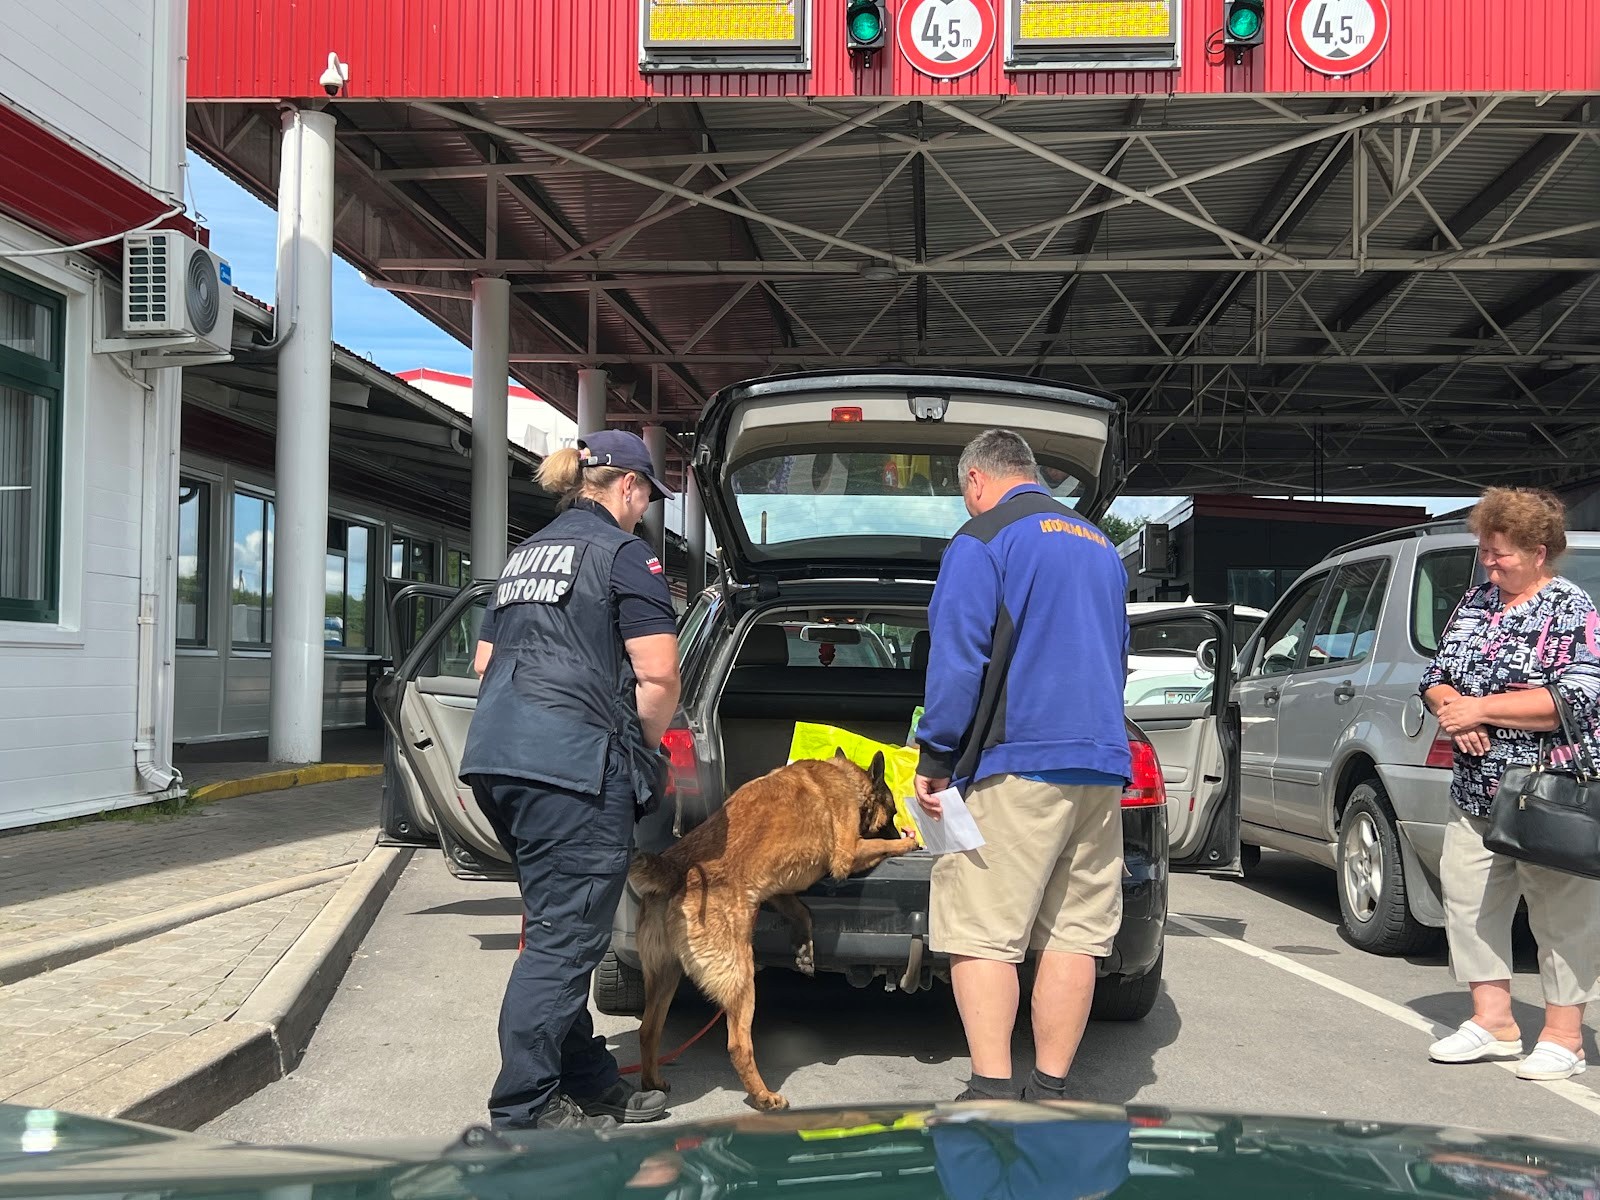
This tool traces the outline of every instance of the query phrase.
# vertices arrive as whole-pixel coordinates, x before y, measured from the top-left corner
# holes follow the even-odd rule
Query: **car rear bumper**
[[[948,972],[947,959],[928,948],[929,874],[934,856],[920,852],[887,861],[871,872],[837,883],[827,878],[800,896],[812,916],[815,969],[845,974],[861,985],[880,975],[910,987],[923,986]],[[1097,974],[1137,976],[1151,969],[1161,952],[1167,906],[1167,868],[1164,859],[1154,859],[1140,848],[1126,847],[1122,923],[1110,956],[1097,962]],[[782,917],[763,908],[759,915],[753,942],[757,964],[792,968],[795,956],[788,925]],[[612,948],[628,966],[639,966],[635,935],[638,902],[631,889],[626,889],[614,926]]]

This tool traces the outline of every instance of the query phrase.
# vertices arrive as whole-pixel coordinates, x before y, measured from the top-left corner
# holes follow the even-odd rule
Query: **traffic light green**
[[[1227,47],[1241,49],[1263,44],[1265,31],[1265,0],[1224,0],[1224,19],[1223,23],[1224,43]]]
[[[848,50],[868,52],[883,49],[886,39],[886,16],[884,4],[879,0],[849,0],[846,15],[846,41]]]

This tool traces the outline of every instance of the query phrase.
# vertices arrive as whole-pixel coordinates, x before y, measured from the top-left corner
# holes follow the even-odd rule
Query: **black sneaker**
[[[1056,1089],[1041,1079],[1038,1072],[1033,1071],[1022,1093],[1022,1100],[1027,1103],[1037,1103],[1049,1101],[1062,1102],[1071,1100],[1066,1088]]]
[[[990,1081],[988,1090],[982,1090],[970,1082],[966,1088],[955,1097],[955,1102],[961,1103],[986,1100],[991,1101],[1014,1101],[1019,1098],[1021,1092],[1013,1091],[1009,1085],[1003,1089],[997,1086],[997,1081]]]
[[[549,1103],[537,1119],[533,1128],[540,1130],[568,1130],[601,1131],[615,1128],[619,1122],[608,1115],[586,1114],[570,1096],[558,1093]]]
[[[619,1079],[614,1085],[596,1096],[574,1099],[574,1103],[585,1113],[592,1117],[602,1116],[624,1123],[648,1123],[666,1116],[668,1100],[665,1093],[658,1091],[640,1091],[627,1081]]]

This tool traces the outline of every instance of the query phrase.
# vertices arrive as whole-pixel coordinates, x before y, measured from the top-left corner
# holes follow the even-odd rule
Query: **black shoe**
[[[1036,1069],[1031,1074],[1028,1082],[1023,1089],[1022,1096],[1023,1101],[1029,1103],[1039,1103],[1048,1101],[1063,1102],[1071,1099],[1065,1088],[1056,1088],[1043,1080]]]
[[[573,1102],[591,1117],[602,1116],[624,1123],[648,1123],[666,1116],[668,1103],[666,1094],[659,1091],[639,1091],[626,1081],[620,1079],[607,1090],[595,1096],[583,1098],[575,1098]]]
[[[963,1091],[955,1098],[955,1102],[965,1102],[985,1100],[994,1101],[1016,1101],[1021,1094],[1012,1089],[1008,1082],[993,1080],[983,1080],[981,1084],[977,1079],[972,1079]]]
[[[619,1122],[608,1115],[587,1114],[572,1098],[559,1092],[549,1103],[536,1120],[533,1127],[538,1130],[566,1130],[601,1131],[615,1128]]]

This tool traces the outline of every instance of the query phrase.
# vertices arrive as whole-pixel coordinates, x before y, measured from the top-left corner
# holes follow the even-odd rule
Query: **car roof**
[[[1425,523],[1384,532],[1353,541],[1340,546],[1327,554],[1323,561],[1330,561],[1352,551],[1405,542],[1417,539],[1441,537],[1471,538],[1465,519],[1453,518]],[[1569,547],[1600,548],[1600,531],[1584,530],[1568,530]]]

